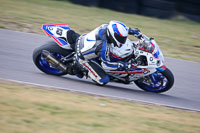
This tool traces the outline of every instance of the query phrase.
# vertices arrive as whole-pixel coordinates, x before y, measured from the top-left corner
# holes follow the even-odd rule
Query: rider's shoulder
[[[98,27],[101,29],[106,29],[108,26],[108,24],[103,24]]]
[[[98,27],[94,30],[95,32],[96,40],[101,40],[102,41],[106,40],[106,36],[105,32],[106,34],[107,24],[102,24],[102,25]]]

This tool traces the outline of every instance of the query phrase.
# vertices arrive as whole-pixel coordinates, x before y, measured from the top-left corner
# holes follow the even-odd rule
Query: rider
[[[109,77],[104,70],[104,69],[113,70],[122,69],[126,69],[128,63],[120,61],[115,61],[110,58],[112,56],[116,57],[120,59],[121,59],[120,54],[118,54],[116,50],[114,56],[112,52],[112,51],[117,48],[119,52],[119,50],[125,43],[129,34],[133,35],[138,38],[141,38],[142,35],[139,29],[131,29],[121,22],[117,21],[110,21],[109,24],[104,24],[90,32],[91,33],[81,35],[76,42],[76,45],[71,45],[71,47],[76,46],[75,50],[77,54],[77,58],[79,63],[86,69],[88,70],[88,74],[91,79],[99,84],[105,84],[110,81]],[[72,32],[74,31],[69,31]]]

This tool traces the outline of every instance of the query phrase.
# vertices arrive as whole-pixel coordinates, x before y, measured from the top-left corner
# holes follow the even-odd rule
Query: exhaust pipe
[[[65,71],[67,70],[67,68],[64,64],[60,62],[52,55],[51,54],[49,51],[45,50],[43,50],[41,54],[41,55],[46,61],[50,63],[55,67],[60,70]]]

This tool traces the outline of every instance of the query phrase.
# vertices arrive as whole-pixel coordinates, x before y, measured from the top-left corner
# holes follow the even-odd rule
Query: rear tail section
[[[66,38],[66,34],[69,29],[70,31],[70,27],[66,24],[57,24],[50,23],[42,25],[42,29],[48,36],[53,38],[60,47],[67,49],[71,49],[70,45],[67,40]]]

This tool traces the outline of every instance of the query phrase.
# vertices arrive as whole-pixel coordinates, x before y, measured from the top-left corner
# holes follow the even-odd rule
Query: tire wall
[[[131,13],[135,14],[139,14],[141,15],[155,17],[163,19],[167,19],[172,17],[178,14],[181,15],[182,15],[191,20],[195,21],[200,22],[200,0],[67,0],[70,1],[73,3],[82,5],[87,6],[95,6],[103,8],[105,8],[121,12]]]

